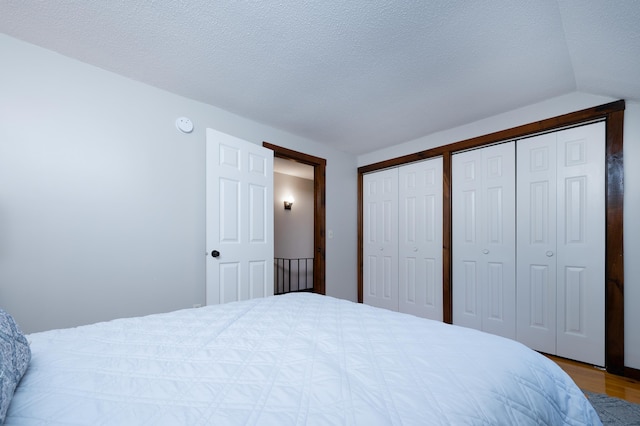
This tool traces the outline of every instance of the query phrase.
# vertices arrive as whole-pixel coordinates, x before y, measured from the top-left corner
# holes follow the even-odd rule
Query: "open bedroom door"
[[[206,273],[206,304],[210,305],[273,295],[273,260],[274,250],[273,237],[273,151],[263,147],[211,129],[207,129],[206,154],[206,243],[207,250]]]

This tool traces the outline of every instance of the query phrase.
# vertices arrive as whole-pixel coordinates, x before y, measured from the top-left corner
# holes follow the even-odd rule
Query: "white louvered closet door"
[[[363,182],[363,293],[363,303],[392,310],[398,310],[398,238],[397,230],[398,222],[398,168],[363,175]]]
[[[442,171],[443,165],[442,158],[440,157],[399,167],[399,220],[398,224],[399,244],[399,311],[431,319],[443,321],[442,250],[442,202],[443,198]]]
[[[596,123],[518,141],[518,340],[537,350],[597,365],[604,366],[605,210],[605,123]]]
[[[515,250],[515,142],[501,144],[452,155],[452,275],[453,323],[514,339],[516,335]]]

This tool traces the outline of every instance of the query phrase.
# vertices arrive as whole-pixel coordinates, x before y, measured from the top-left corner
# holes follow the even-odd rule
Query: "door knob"
[[[481,252],[483,252],[483,254],[489,254],[489,250],[487,249],[485,249]]]
[[[218,258],[220,256],[220,252],[218,250],[214,250],[211,252],[211,256],[215,258]]]
[[[554,255],[553,251],[547,251],[546,254],[547,257],[552,257]]]

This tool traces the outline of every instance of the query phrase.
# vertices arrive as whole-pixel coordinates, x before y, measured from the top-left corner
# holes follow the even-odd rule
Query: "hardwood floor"
[[[632,379],[614,375],[595,367],[582,363],[548,355],[545,355],[558,364],[574,381],[581,389],[593,392],[606,394],[613,397],[624,399],[632,403],[640,404],[640,382]]]

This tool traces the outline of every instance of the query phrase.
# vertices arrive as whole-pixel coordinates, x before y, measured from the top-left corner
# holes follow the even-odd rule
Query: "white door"
[[[363,302],[370,305],[398,311],[398,237],[397,233],[398,219],[398,168],[366,174],[363,177],[363,228],[364,232],[363,243]]]
[[[558,132],[558,205],[562,204],[557,227],[558,269],[558,292],[557,355],[604,367],[604,341],[605,256],[605,123],[602,122]]]
[[[423,317],[443,321],[442,249],[443,245],[442,228],[443,189],[442,178],[442,158],[440,157],[399,167],[399,225],[398,229],[399,241],[399,311]]]
[[[518,220],[523,222],[518,228],[518,339],[535,349],[600,366],[604,366],[605,225],[605,123],[587,125],[518,141]]]
[[[479,149],[452,155],[452,323],[458,325],[482,330],[481,297],[482,289],[480,279],[481,274],[478,251],[482,251],[482,239],[479,214],[482,209],[481,199],[482,187],[482,156]]]
[[[452,207],[453,211],[452,234],[452,305],[453,323],[481,330],[514,339],[516,335],[515,252],[515,142],[501,144],[452,155]]]
[[[206,301],[208,305],[268,296],[273,294],[273,151],[212,129],[207,129],[206,156],[206,236],[207,252],[206,275]]]
[[[556,133],[551,133],[517,141],[517,217],[517,340],[536,350],[551,354],[556,354],[557,284],[556,208],[557,196],[557,179],[556,175],[557,161]]]

